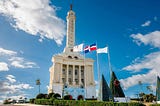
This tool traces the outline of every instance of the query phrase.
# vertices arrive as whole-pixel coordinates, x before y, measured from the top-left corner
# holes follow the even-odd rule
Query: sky
[[[73,4],[73,10],[76,14],[76,29],[75,35],[76,45],[83,43],[86,46],[97,42],[97,48],[102,48],[108,46],[109,50],[111,67],[120,81],[122,87],[126,96],[131,97],[135,97],[137,93],[141,92],[150,93],[146,88],[147,86],[151,86],[155,94],[156,82],[156,78],[160,73],[159,67],[160,63],[160,16],[159,12],[160,8],[160,0],[93,0],[81,0],[77,1],[65,0],[25,0],[25,2],[20,0],[0,0],[0,87],[0,101],[7,98],[17,98],[21,97],[34,98],[38,93],[38,87],[35,80],[40,79],[41,83],[41,93],[47,93],[47,89],[49,82],[49,69],[52,65],[51,57],[62,52],[66,44],[66,17],[71,1]],[[101,75],[103,73],[109,85],[110,75],[108,64],[108,54],[98,54],[98,59]],[[94,59],[94,77],[96,82],[98,81],[97,74],[97,62],[96,51],[94,51],[86,54],[86,57]],[[142,86],[141,88],[137,82],[142,81]]]

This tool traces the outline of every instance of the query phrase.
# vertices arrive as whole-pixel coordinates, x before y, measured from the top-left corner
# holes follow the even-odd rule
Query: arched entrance
[[[80,94],[77,98],[77,100],[84,100],[84,97],[81,95]]]
[[[65,95],[64,98],[64,100],[72,100],[73,96],[72,98],[72,95]]]

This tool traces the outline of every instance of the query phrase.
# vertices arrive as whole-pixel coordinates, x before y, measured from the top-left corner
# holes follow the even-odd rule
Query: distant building
[[[53,64],[50,68],[50,81],[49,86],[48,93],[53,93],[51,92],[58,93],[62,96],[67,95],[67,94],[72,95],[73,98],[76,99],[80,96],[83,96],[83,98],[95,98],[96,96],[95,84],[94,79],[94,72],[93,65],[94,61],[93,59],[85,58],[80,54],[76,52],[73,52],[73,48],[75,45],[75,22],[76,16],[75,18],[75,13],[72,9],[72,4],[69,11],[68,11],[66,19],[67,19],[67,30],[66,47],[65,47],[63,52],[59,54],[53,56],[52,59]]]

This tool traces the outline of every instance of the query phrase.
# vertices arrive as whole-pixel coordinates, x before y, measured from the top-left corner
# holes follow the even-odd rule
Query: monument
[[[49,70],[50,72],[50,81],[49,86],[48,93],[52,93],[52,92],[60,94],[61,96],[62,97],[66,95],[70,95],[74,98],[72,99],[76,99],[80,96],[87,99],[88,98],[96,98],[96,94],[94,76],[94,71],[93,67],[94,60],[89,58],[85,58],[84,56],[77,52],[75,52],[74,53],[73,48],[75,45],[75,19],[76,21],[75,13],[72,9],[72,5],[70,5],[70,10],[68,11],[66,19],[67,19],[67,30],[66,47],[65,47],[63,52],[53,56],[52,59],[53,64],[50,68]]]

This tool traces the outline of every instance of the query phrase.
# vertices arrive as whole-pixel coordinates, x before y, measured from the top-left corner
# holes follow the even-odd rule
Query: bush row
[[[160,104],[152,104],[149,106],[160,106]]]
[[[69,100],[61,100],[47,99],[35,99],[34,102],[35,104],[46,105],[61,106],[145,106],[144,104],[136,103],[132,102],[134,103],[117,103],[109,102],[95,101],[83,101],[79,100],[81,101]],[[32,102],[33,104],[33,101]]]

